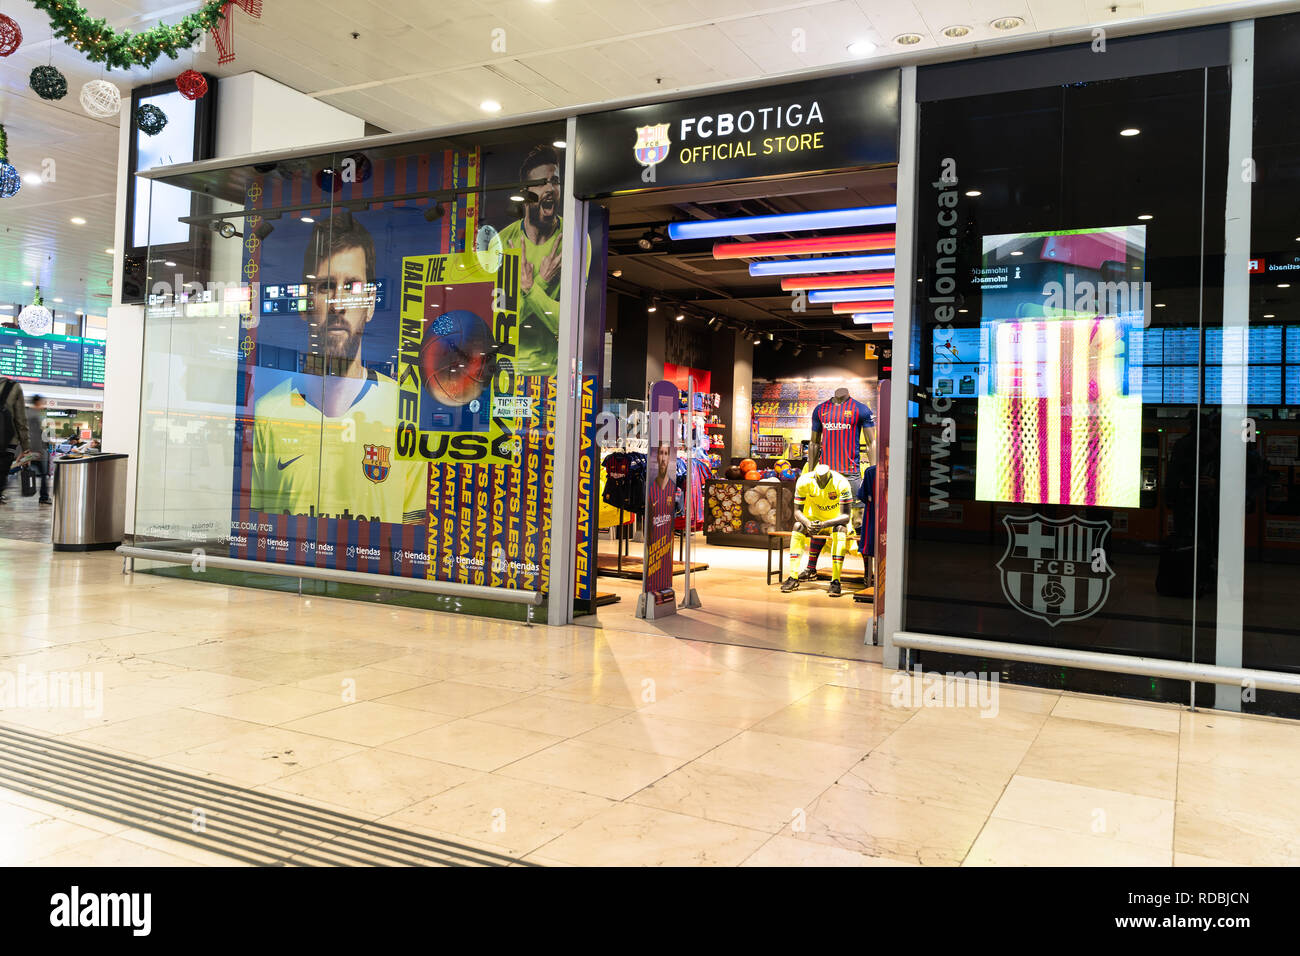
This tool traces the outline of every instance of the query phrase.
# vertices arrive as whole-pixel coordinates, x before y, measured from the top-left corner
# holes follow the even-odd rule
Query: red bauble
[[[5,15],[0,14],[0,57],[7,57],[16,51],[21,44],[23,37],[21,29],[17,22]]]
[[[190,69],[183,72],[176,78],[176,86],[180,93],[188,100],[196,100],[204,96],[208,90],[207,80],[197,71]]]

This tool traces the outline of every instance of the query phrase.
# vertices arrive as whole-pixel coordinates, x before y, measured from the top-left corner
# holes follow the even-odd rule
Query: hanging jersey
[[[838,404],[833,400],[827,400],[815,408],[812,417],[812,432],[821,436],[821,461],[841,475],[860,475],[859,442],[861,428],[873,426],[874,421],[871,411],[862,403],[851,398]]]
[[[865,545],[862,549],[867,556],[874,556],[876,515],[875,502],[876,465],[870,465],[865,471],[862,483],[859,490],[858,499],[864,506],[865,518]]]
[[[841,505],[848,509],[853,500],[853,492],[847,479],[839,473],[832,471],[824,488],[820,484],[813,473],[806,473],[799,478],[796,484],[794,504],[796,509],[801,510],[809,519],[825,521],[841,515]]]
[[[312,376],[297,376],[279,384],[255,403],[251,508],[271,514],[309,515],[356,520],[377,520],[395,524],[424,522],[427,508],[427,462],[397,460],[394,456],[398,387],[391,378],[372,372],[347,412],[336,418],[325,417],[319,406],[322,379]]]

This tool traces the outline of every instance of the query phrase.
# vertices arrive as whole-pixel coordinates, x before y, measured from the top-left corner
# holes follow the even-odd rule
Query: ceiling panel
[[[1027,22],[1016,34],[1050,31],[1214,5],[1215,0],[743,0],[357,0],[271,0],[258,21],[234,11],[234,63],[217,66],[215,44],[208,40],[205,53],[163,60],[151,70],[113,71],[108,75],[125,94],[135,85],[173,76],[191,65],[222,77],[254,70],[394,132],[483,119],[479,104],[490,97],[503,103],[502,119],[534,110],[572,106],[722,82],[741,82],[807,68],[850,62],[847,45],[863,37],[877,43],[877,56],[898,51],[892,39],[903,31],[922,34],[916,50],[1005,36],[988,25],[996,17],[1018,14]],[[60,42],[51,42],[48,20],[23,0],[10,0],[3,9],[21,23],[26,41],[14,55],[0,60],[0,121],[8,126],[14,163],[27,172],[47,157],[56,161],[57,181],[24,188],[17,198],[0,203],[0,303],[31,295],[22,280],[58,285],[68,306],[78,294],[91,309],[101,306],[111,260],[102,250],[111,245],[118,121],[85,117],[76,99],[80,85],[105,73]],[[119,29],[142,29],[163,20],[172,24],[196,5],[169,0],[85,0],[88,11]],[[62,103],[44,103],[26,86],[30,69],[51,59],[69,78],[70,94]],[[973,29],[963,41],[944,40],[938,32],[958,22]],[[807,50],[791,49],[792,29],[806,30]],[[505,52],[492,51],[493,28],[505,29]],[[69,224],[72,214],[89,220],[83,228]],[[856,61],[870,69],[871,57]]]

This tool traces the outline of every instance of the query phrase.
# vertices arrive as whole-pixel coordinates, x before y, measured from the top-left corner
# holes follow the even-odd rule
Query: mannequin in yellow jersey
[[[269,513],[408,523],[424,520],[427,464],[394,459],[398,391],[395,380],[364,367],[361,360],[362,336],[376,309],[374,296],[375,252],[370,233],[347,212],[316,223],[304,259],[304,275],[314,294],[303,317],[309,326],[309,343],[303,372],[280,383],[255,402],[251,508]]]
[[[842,593],[841,578],[844,557],[847,547],[847,531],[851,516],[852,494],[848,481],[823,463],[801,476],[796,485],[794,518],[795,526],[792,532],[790,550],[791,566],[789,575],[780,587],[783,593],[798,589],[812,534],[829,536],[833,565],[829,596],[836,597]]]

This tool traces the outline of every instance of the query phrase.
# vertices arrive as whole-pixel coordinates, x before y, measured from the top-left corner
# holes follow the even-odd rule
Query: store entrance
[[[889,376],[893,311],[896,167],[648,192],[601,201],[609,216],[602,406],[608,418],[631,426],[601,433],[597,611],[577,621],[602,628],[665,633],[682,638],[869,660],[880,656],[873,642],[875,504],[879,497],[875,468],[881,411],[880,382]],[[647,620],[636,613],[644,582],[646,470],[656,475],[660,449],[650,449],[642,418],[651,384],[666,380],[677,385],[683,425],[676,444],[677,506],[673,521],[672,586],[678,606],[693,588],[703,605]]]

